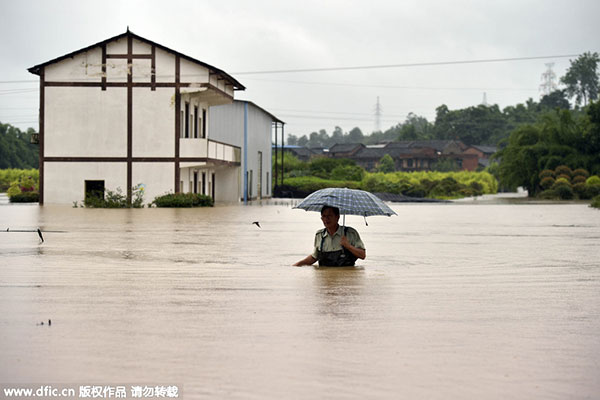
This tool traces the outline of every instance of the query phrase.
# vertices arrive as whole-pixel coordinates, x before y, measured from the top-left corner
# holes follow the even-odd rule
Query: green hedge
[[[153,204],[157,207],[213,207],[213,199],[209,196],[199,194],[187,193],[170,193],[155,198],[151,204]]]
[[[9,197],[9,201],[12,203],[32,203],[39,202],[39,193],[34,191],[29,191],[31,192],[24,192],[13,195]]]
[[[600,208],[600,195],[595,197],[594,197],[591,202],[590,207],[599,208]]]
[[[39,171],[36,169],[0,169],[0,192],[7,192],[9,188],[13,183],[28,180],[28,177],[32,179],[36,186],[39,182]]]
[[[285,179],[285,188],[287,192],[294,193],[298,195],[306,195],[320,189],[331,187],[345,187],[353,189],[360,189],[375,193],[379,192],[386,193],[402,194],[413,197],[441,198],[446,199],[497,193],[498,187],[496,179],[490,174],[486,172],[472,172],[466,171],[445,173],[441,172],[430,171],[423,172],[366,173],[362,181],[324,179],[312,176],[297,177]]]

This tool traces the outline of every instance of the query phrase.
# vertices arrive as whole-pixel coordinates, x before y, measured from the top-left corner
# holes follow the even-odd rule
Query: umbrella
[[[381,200],[370,192],[359,190],[344,188],[327,188],[313,192],[302,201],[295,208],[303,209],[307,211],[319,211],[325,206],[337,207],[344,216],[344,226],[345,224],[345,214],[365,216],[365,222],[367,216],[380,215],[384,215],[389,216],[397,214]]]

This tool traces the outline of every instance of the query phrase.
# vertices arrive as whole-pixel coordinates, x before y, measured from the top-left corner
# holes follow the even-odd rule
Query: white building
[[[283,122],[270,113],[251,102],[235,100],[232,104],[217,106],[209,108],[209,129],[212,139],[218,142],[226,143],[240,148],[242,152],[242,161],[239,186],[235,187],[231,186],[232,193],[228,194],[227,198],[233,198],[233,192],[237,190],[238,196],[241,200],[249,200],[273,196],[271,184],[272,178],[272,130],[277,136],[278,126],[283,131]],[[221,169],[222,174],[233,173],[230,169]],[[220,177],[217,173],[217,181],[226,180],[226,176]],[[228,181],[233,183],[233,177]]]
[[[143,183],[145,190],[144,202],[149,203],[156,196],[170,192],[191,192],[209,194],[218,202],[239,201],[244,198],[244,167],[261,182],[260,192],[254,180],[249,187],[250,198],[270,196],[271,156],[271,142],[272,126],[283,123],[270,114],[251,103],[233,103],[234,91],[246,89],[237,80],[221,70],[127,31],[120,35],[33,67],[28,70],[40,77],[40,118],[39,135],[40,157],[40,204],[70,204],[84,199],[87,194],[120,188],[131,198],[131,187]],[[247,114],[239,113],[239,108],[248,108]],[[214,109],[210,107],[227,104],[231,106]],[[259,165],[260,153],[264,161]]]

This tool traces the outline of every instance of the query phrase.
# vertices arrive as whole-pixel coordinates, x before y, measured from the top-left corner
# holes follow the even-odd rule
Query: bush
[[[455,179],[451,177],[447,177],[438,182],[432,189],[429,194],[430,196],[438,198],[442,198],[451,197],[453,194],[458,192],[463,189]]]
[[[39,202],[39,193],[36,191],[27,191],[29,192],[24,192],[20,193],[10,196],[9,201],[12,203],[28,203]]]
[[[13,183],[24,179],[31,178],[37,188],[39,180],[39,171],[36,169],[0,169],[0,192],[6,192]]]
[[[569,178],[571,177],[573,173],[571,169],[567,166],[565,165],[561,165],[557,167],[556,167],[554,171],[555,172],[555,176],[563,175],[563,174],[568,176]]]
[[[572,189],[570,185],[559,185],[554,189],[560,199],[564,200],[568,200],[573,199],[574,195],[573,189]]]
[[[540,187],[545,190],[550,189],[554,184],[555,183],[555,179],[551,176],[547,176],[543,178],[540,183]]]
[[[338,165],[331,171],[330,175],[330,179],[339,180],[343,180],[360,181],[364,178],[365,171],[362,167],[354,165],[354,166],[349,165],[341,166],[343,165]]]
[[[573,177],[583,177],[585,181],[590,175],[588,171],[582,168],[577,168],[579,169],[574,170],[572,174]]]
[[[538,198],[546,200],[554,200],[558,199],[558,195],[556,191],[552,189],[548,189],[541,192],[537,195]]]
[[[327,179],[332,179],[331,172],[338,166],[342,167],[347,166],[356,166],[356,164],[353,160],[347,159],[339,159],[323,157],[312,159],[312,161],[309,164],[309,169],[312,175],[320,178]]]
[[[553,171],[548,169],[543,169],[539,174],[540,181],[547,177],[554,178],[554,173]]]
[[[575,184],[574,184],[572,188],[574,193],[576,194],[579,199],[590,199],[591,197],[588,193],[587,187],[584,182],[580,182]]]
[[[143,208],[143,195],[144,191],[142,185],[138,185],[132,188],[132,198],[131,207],[127,202],[127,197],[119,187],[114,191],[106,190],[106,193],[104,197],[92,196],[87,196],[83,202],[83,206],[90,208]],[[75,202],[73,207],[77,207],[77,202]]]
[[[600,177],[593,175],[586,180],[586,185],[589,186],[600,186]]]
[[[581,175],[576,175],[572,178],[571,182],[573,185],[581,183],[584,185],[585,185],[586,179],[587,178]]]
[[[13,181],[7,191],[7,195],[8,195],[11,202],[39,202],[38,186],[36,182],[32,176],[26,175],[21,175],[17,180]],[[27,195],[31,193],[36,193],[33,195]]]
[[[563,179],[570,183],[571,179],[570,175],[562,174],[560,174],[556,176],[556,180]]]
[[[385,173],[379,172],[374,173],[362,172],[365,177],[360,181],[323,179],[313,176],[286,178],[284,187],[280,185],[276,196],[293,197],[303,197],[319,189],[330,187],[345,187],[355,189],[360,189],[375,193],[383,193],[402,194],[413,197],[429,197],[456,198],[466,196],[497,193],[499,183],[489,172],[473,172],[465,171],[445,173],[433,171],[404,172]],[[352,167],[339,168],[340,171],[351,170]]]
[[[472,191],[473,195],[474,195],[478,196],[483,194],[483,185],[480,183],[476,181],[474,181],[470,183],[469,186]]]
[[[166,207],[175,208],[182,207],[186,208],[195,207],[212,207],[214,203],[212,198],[206,195],[190,193],[169,193],[155,198],[152,203],[158,207]]]
[[[600,208],[600,196],[597,196],[593,198],[591,203],[589,207]]]
[[[586,183],[586,198],[588,198],[589,199],[597,196],[600,195],[600,185],[587,185]]]
[[[571,187],[571,185],[569,181],[567,179],[563,178],[558,178],[552,186],[552,189],[555,189],[560,186],[566,186]]]

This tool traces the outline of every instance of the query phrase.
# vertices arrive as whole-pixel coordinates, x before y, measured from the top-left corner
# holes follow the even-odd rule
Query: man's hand
[[[345,248],[349,249],[350,245],[351,246],[349,241],[348,240],[346,236],[342,236],[341,241],[341,246],[343,246]]]
[[[364,249],[359,248],[352,246],[346,237],[347,236],[342,236],[340,244],[349,251],[355,256],[361,259],[365,259],[366,257],[366,250]]]

